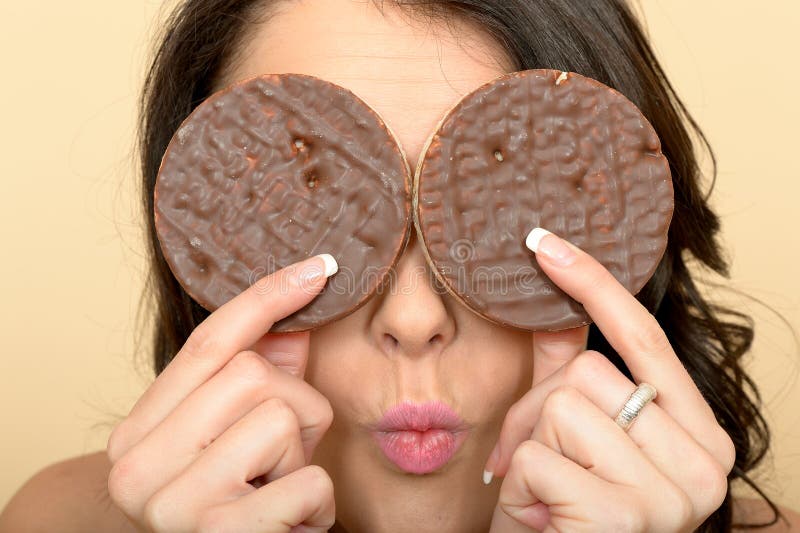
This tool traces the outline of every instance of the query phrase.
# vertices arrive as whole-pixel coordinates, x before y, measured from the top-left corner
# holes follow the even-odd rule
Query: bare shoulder
[[[66,533],[91,531],[136,532],[135,528],[110,500],[107,489],[107,480],[111,465],[104,450],[75,457],[52,464],[37,472],[20,488],[0,513],[0,533],[32,533],[57,531]]]
[[[754,498],[735,498],[733,508],[733,518],[735,523],[762,523],[771,521],[774,516],[769,506],[763,500]],[[779,520],[771,526],[757,530],[747,529],[734,529],[734,531],[757,531],[765,533],[778,533],[800,531],[800,515],[796,509],[789,508],[781,505],[776,505],[789,523]]]

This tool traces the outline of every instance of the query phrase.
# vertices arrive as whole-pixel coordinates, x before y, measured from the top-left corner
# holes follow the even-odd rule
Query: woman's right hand
[[[222,532],[285,533],[291,531],[326,531],[334,524],[335,514],[332,480],[321,467],[308,464],[314,450],[334,418],[328,400],[303,379],[308,355],[309,333],[267,334],[273,323],[308,304],[325,286],[326,262],[319,255],[266,276],[209,315],[193,332],[168,366],[139,399],[127,417],[112,431],[106,449],[112,465],[107,484],[111,498],[137,527],[153,532]],[[335,271],[335,262],[328,256],[328,269]]]

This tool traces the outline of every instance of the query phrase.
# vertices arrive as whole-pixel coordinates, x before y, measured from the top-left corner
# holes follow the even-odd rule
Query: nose
[[[455,334],[456,326],[453,317],[444,300],[444,289],[434,282],[433,275],[427,264],[420,244],[413,230],[410,239],[404,252],[390,277],[390,282],[384,287],[370,325],[370,333],[382,351],[388,355],[399,353],[408,356],[420,356],[431,353],[441,352],[452,340]]]

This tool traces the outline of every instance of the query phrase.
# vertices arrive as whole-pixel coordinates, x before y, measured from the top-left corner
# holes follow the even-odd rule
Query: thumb
[[[563,365],[586,349],[586,344],[588,337],[589,325],[565,330],[553,332],[537,331],[532,334],[533,350],[533,374],[531,390],[516,403],[525,405],[527,396],[533,393],[536,386],[559,370]],[[487,461],[483,475],[485,484],[489,484],[495,474],[502,475],[515,450],[521,443],[530,438],[532,428],[517,420],[513,420],[507,415],[503,423],[499,437]]]
[[[250,348],[263,356],[269,363],[289,373],[302,379],[304,378],[308,357],[310,331],[287,333],[266,333]]]

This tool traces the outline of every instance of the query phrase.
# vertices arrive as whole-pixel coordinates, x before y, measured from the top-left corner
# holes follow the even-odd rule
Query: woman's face
[[[501,483],[484,486],[481,480],[484,465],[494,445],[508,408],[529,388],[532,380],[531,334],[501,327],[482,319],[432,284],[419,242],[413,235],[397,267],[395,283],[353,314],[313,332],[305,379],[329,399],[334,413],[334,422],[315,453],[313,462],[324,467],[333,479],[338,523],[349,529],[360,531],[486,531]],[[425,141],[448,109],[476,87],[510,70],[510,64],[501,48],[477,29],[451,19],[449,24],[412,19],[389,2],[381,13],[370,0],[281,1],[274,16],[254,32],[239,60],[226,75],[225,84],[264,73],[300,73],[312,75],[350,89],[379,113],[400,141],[413,172]],[[467,423],[466,441],[446,465],[425,475],[406,472],[387,459],[372,437],[372,428],[387,409],[403,401],[418,403],[442,400]]]

